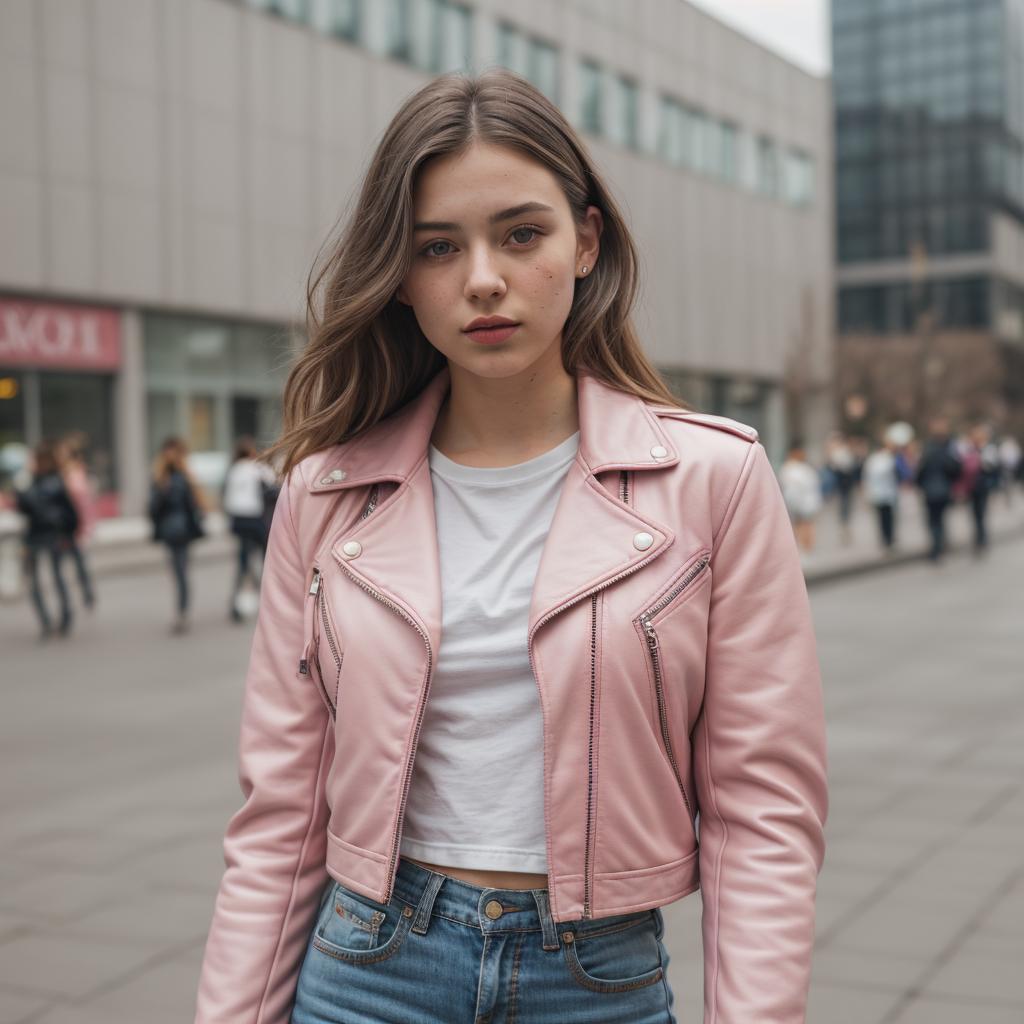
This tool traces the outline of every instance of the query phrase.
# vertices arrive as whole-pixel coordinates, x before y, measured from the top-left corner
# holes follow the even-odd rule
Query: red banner
[[[121,363],[120,314],[116,310],[85,306],[0,299],[0,366],[18,366],[42,369],[67,369],[109,371],[118,369]]]

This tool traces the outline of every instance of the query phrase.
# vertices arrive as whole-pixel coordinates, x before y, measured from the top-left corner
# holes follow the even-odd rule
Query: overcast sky
[[[696,5],[706,10],[723,22],[737,28],[796,63],[817,74],[828,73],[830,66],[830,48],[828,18],[829,0],[690,0]]]

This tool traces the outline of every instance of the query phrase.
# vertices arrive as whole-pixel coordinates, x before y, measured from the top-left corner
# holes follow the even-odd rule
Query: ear
[[[603,217],[599,207],[590,204],[587,209],[583,223],[577,227],[577,238],[576,259],[577,273],[579,277],[579,268],[584,265],[588,265],[588,276],[596,264],[599,253],[599,239],[603,229]]]
[[[410,305],[407,294],[403,283],[398,288],[395,293],[395,298],[403,304]]]

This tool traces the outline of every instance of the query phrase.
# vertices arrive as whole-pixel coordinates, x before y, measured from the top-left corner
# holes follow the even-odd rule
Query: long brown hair
[[[691,407],[675,397],[644,354],[630,316],[638,287],[638,255],[624,218],[581,141],[556,106],[524,78],[504,68],[492,67],[475,76],[453,71],[433,79],[404,102],[387,127],[371,159],[354,208],[333,244],[328,236],[307,278],[307,344],[291,369],[285,385],[282,435],[260,457],[266,460],[283,453],[283,475],[307,455],[352,438],[415,397],[447,361],[422,333],[411,308],[394,298],[412,260],[413,189],[420,166],[430,157],[461,152],[476,141],[511,147],[540,162],[558,178],[577,224],[582,224],[588,205],[597,205],[603,216],[600,255],[591,275],[577,281],[574,299],[562,333],[562,364],[570,375],[583,368],[608,384],[653,402],[687,409]]]

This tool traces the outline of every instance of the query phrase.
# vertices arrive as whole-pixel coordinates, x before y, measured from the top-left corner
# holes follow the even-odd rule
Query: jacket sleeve
[[[794,535],[776,477],[761,442],[752,442],[712,545],[712,572],[704,701],[694,727],[694,776],[699,808],[699,869],[701,881],[705,1024],[804,1024],[814,938],[817,877],[824,859],[824,826],[828,809],[826,743],[822,687],[809,601]]]
[[[218,892],[199,979],[195,1024],[289,1024],[298,974],[328,874],[325,869],[327,812],[324,790],[325,778],[333,756],[334,740],[328,713],[315,688],[296,671],[303,644],[303,608],[310,577],[302,560],[293,515],[292,491],[302,483],[297,470],[292,472],[272,520],[262,580],[260,603],[245,683],[239,746],[239,777],[244,803],[228,822],[223,843],[225,870]]]

